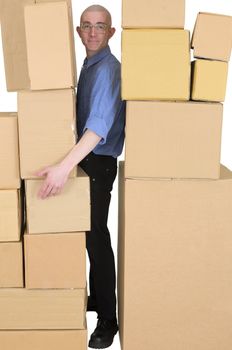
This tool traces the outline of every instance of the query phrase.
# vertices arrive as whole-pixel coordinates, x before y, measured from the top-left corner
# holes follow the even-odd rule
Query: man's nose
[[[93,25],[90,30],[90,35],[93,36],[96,34],[96,29]]]

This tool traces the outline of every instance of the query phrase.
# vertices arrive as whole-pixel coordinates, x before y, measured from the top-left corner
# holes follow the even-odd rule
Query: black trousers
[[[112,251],[110,234],[107,226],[108,214],[111,197],[111,191],[117,172],[117,159],[110,156],[97,155],[92,152],[80,162],[81,168],[85,171],[90,178],[91,215],[91,230],[86,233],[86,246],[90,263],[89,286],[91,299],[96,302],[97,305],[98,317],[109,319],[116,317],[116,299],[115,290],[116,286],[115,265],[113,250]]]

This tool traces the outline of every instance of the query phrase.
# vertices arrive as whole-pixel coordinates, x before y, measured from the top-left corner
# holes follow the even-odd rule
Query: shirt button
[[[96,179],[94,178],[92,180],[94,183]]]

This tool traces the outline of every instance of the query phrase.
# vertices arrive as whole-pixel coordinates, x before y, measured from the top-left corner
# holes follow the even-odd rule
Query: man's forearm
[[[80,140],[72,149],[66,157],[61,161],[61,165],[65,167],[69,173],[83,158],[84,158],[94,149],[101,139],[101,137],[99,136],[94,132],[88,129],[87,129],[83,135]]]

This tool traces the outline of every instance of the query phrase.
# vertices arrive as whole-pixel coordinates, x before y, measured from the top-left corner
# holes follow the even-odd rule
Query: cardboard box
[[[70,41],[70,45],[72,62],[73,76],[74,82],[74,86],[77,86],[77,74],[76,59],[75,48],[74,31],[74,27],[72,9],[72,0],[35,0],[36,5],[37,4],[41,3],[62,2],[66,2],[68,8],[69,22]]]
[[[86,288],[86,267],[85,232],[79,232],[77,233],[41,234],[34,235],[30,234],[24,234],[25,269],[25,284],[26,288],[45,288],[49,289],[56,288]]]
[[[209,101],[222,102],[225,100],[227,80],[228,70],[228,63],[224,62],[204,60],[195,60],[192,65],[192,80],[191,99],[194,100]]]
[[[90,230],[90,204],[89,181],[88,177],[81,168],[78,168],[78,174],[77,178],[68,179],[62,191],[59,195],[50,197],[44,200],[40,199],[37,195],[43,180],[26,180],[26,196],[27,218],[27,233],[49,233],[86,231]]]
[[[34,330],[59,329],[86,329],[86,322],[85,318],[86,314],[86,303],[87,299],[86,294],[86,289],[82,289],[42,290],[38,289],[34,290],[20,289],[0,289],[0,306],[1,310],[0,319],[0,330],[23,330],[30,329]]]
[[[122,0],[122,27],[125,28],[158,28],[184,28],[185,14],[185,0],[176,0],[172,1],[168,0],[156,0],[154,1],[146,0],[142,3],[138,0],[133,1],[131,0]]]
[[[229,61],[231,52],[232,42],[232,16],[228,16],[210,13],[199,12],[193,33],[191,45],[194,50],[194,57],[198,57],[224,61]]]
[[[67,88],[75,86],[75,67],[71,41],[74,37],[70,33],[70,18],[68,14],[68,8],[66,2],[59,2],[55,3],[45,3],[25,6],[25,26],[27,47],[28,69],[31,82],[31,89],[34,90],[42,89]],[[46,80],[45,82],[44,76],[46,76]],[[51,23],[51,17],[52,19],[52,26]]]
[[[129,29],[131,30],[124,30],[122,34],[122,99],[129,100],[188,100],[190,91],[190,59],[189,36],[189,32],[182,30],[142,29],[144,30]]]
[[[0,288],[21,287],[21,289],[24,285],[23,276],[23,266],[22,245],[22,241],[18,242],[0,243]]]
[[[18,350],[63,350],[66,348],[70,350],[87,350],[87,328],[82,330],[46,330],[8,331],[0,331],[0,342],[4,350],[11,350],[15,348]]]
[[[49,89],[68,88],[76,86],[76,67],[74,50],[71,8],[68,1],[36,4],[36,0],[16,0],[6,1],[3,2],[2,21],[2,36],[6,78],[8,91]],[[25,10],[25,19],[24,16],[24,8]]]
[[[232,173],[226,169],[222,169],[220,180],[148,180],[124,179],[121,174],[120,212],[118,256],[119,315],[120,335],[122,350],[139,350],[145,348],[149,350],[160,349],[197,350],[227,349],[231,347],[232,298],[232,287],[231,259],[232,253]]]
[[[4,57],[5,73],[7,89],[9,91],[16,91],[22,89],[26,89],[30,88],[30,81],[28,72],[28,68],[26,46],[25,28],[24,15],[24,6],[28,4],[33,4],[35,0],[1,0],[2,7],[1,24],[2,44]]]
[[[75,107],[75,91],[72,89],[66,89],[64,90],[36,91],[24,91],[18,93],[18,111],[19,131],[20,153],[20,164],[21,176],[23,179],[36,178],[35,172],[40,170],[45,167],[57,163],[63,159],[73,147],[76,143],[75,120],[76,116]],[[76,176],[76,168],[70,173],[70,177]]]
[[[126,113],[126,131],[125,174],[126,178],[133,177],[187,178],[211,178],[215,179],[219,178],[220,170],[221,133],[222,125],[223,108],[222,104],[194,102],[166,102],[144,101],[128,101]]]
[[[0,190],[0,242],[7,241],[20,241],[21,225],[21,201],[20,194],[19,190]]]
[[[15,189],[20,188],[19,161],[18,136],[17,115],[16,113],[0,112],[0,170],[0,189]]]

